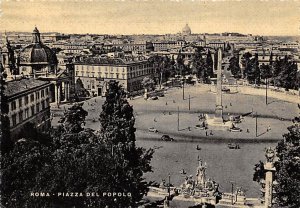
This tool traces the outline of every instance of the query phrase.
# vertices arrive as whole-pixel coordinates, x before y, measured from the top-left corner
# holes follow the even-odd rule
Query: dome
[[[35,28],[32,34],[33,34],[33,44],[27,46],[23,49],[21,51],[19,55],[20,59],[20,64],[51,64],[49,65],[57,64],[57,58],[55,52],[53,51],[47,46],[41,43],[40,38],[40,34],[37,28]]]
[[[188,25],[187,23],[184,28],[182,30],[182,34],[185,35],[190,35],[191,34],[191,30],[189,26]]]
[[[32,44],[30,45],[25,47],[20,53],[20,61],[21,65],[23,63],[33,64],[35,63],[44,64],[56,64],[57,62],[57,58],[55,53],[48,47],[42,44]]]

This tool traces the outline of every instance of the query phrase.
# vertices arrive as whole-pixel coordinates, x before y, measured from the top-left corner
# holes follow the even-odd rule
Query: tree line
[[[293,89],[297,90],[300,86],[300,74],[298,70],[297,63],[290,57],[286,55],[282,58],[276,57],[273,56],[272,52],[269,57],[269,61],[260,65],[257,52],[254,56],[248,52],[242,55],[241,62],[243,70],[241,70],[239,63],[239,59],[237,55],[233,56],[230,60],[230,69],[235,78],[239,78],[243,77],[247,79],[251,84],[257,84],[257,85],[269,83],[276,87],[281,87],[287,89],[285,90]]]
[[[173,55],[171,58],[166,55],[165,56],[159,55],[153,55],[149,60],[152,65],[153,65],[155,74],[156,75],[155,84],[158,84],[166,81],[170,78],[179,75],[183,76],[192,74],[197,76],[197,78],[202,79],[204,83],[209,83],[211,78],[214,76],[213,69],[213,60],[211,51],[209,50],[206,52],[203,47],[195,47],[195,52],[193,56],[189,61],[184,59],[181,49],[176,58]]]
[[[82,104],[76,104],[65,111],[58,127],[51,130],[49,134],[42,134],[35,130],[33,126],[26,126],[19,139],[9,151],[2,151],[1,164],[2,179],[1,190],[1,204],[7,207],[37,207],[41,208],[62,207],[68,208],[97,207],[137,207],[148,190],[149,183],[144,180],[143,174],[152,171],[150,164],[154,149],[146,149],[136,146],[133,109],[125,98],[125,92],[119,84],[113,81],[109,86],[109,91],[99,117],[100,124],[100,130],[96,131],[84,127],[86,117],[88,113],[83,109]],[[100,193],[101,197],[63,197],[56,195],[60,192]],[[51,193],[50,197],[34,197],[29,194],[33,192],[43,193]],[[101,196],[105,193],[125,193],[126,196],[118,197]]]

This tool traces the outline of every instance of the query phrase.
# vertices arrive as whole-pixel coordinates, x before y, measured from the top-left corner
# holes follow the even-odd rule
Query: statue
[[[270,147],[269,147],[266,149],[265,156],[267,160],[267,162],[272,163],[274,159],[275,155],[275,151]]]
[[[198,185],[202,185],[200,186],[204,187],[206,179],[206,175],[205,173],[206,169],[206,165],[203,165],[202,161],[198,156],[199,165],[197,169],[197,172],[196,177],[197,175],[196,184]]]

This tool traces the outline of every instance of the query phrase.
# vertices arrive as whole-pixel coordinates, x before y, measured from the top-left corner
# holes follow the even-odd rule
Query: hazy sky
[[[250,0],[246,1],[219,1],[187,0],[183,1],[177,0],[121,0],[117,1],[93,0],[24,0],[14,1],[2,0],[1,7],[1,30],[12,31],[32,31],[35,25],[38,27],[41,32],[55,31],[65,33],[133,34],[158,34],[175,33],[180,31],[187,22],[192,29],[192,33],[201,33],[238,32],[246,34],[277,35],[300,35],[300,0],[280,1],[269,0],[269,1]]]

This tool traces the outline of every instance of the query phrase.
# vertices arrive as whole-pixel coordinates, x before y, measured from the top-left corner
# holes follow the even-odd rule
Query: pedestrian
[[[168,105],[167,101],[166,104],[167,105]]]
[[[230,101],[230,106],[232,106],[232,103]]]
[[[208,136],[208,132],[206,130],[206,136]]]
[[[249,133],[249,129],[247,127],[247,133]]]
[[[210,135],[213,135],[213,133],[211,129],[210,131]]]
[[[175,100],[173,100],[173,103],[175,103]]]

